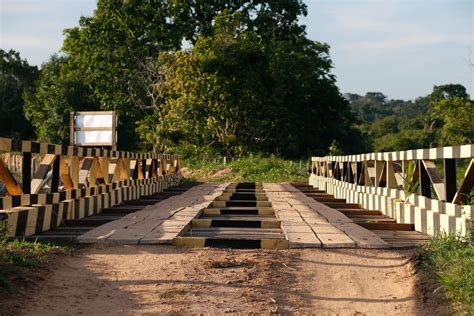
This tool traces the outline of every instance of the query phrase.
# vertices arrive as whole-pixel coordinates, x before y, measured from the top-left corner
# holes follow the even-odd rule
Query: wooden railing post
[[[421,195],[430,198],[431,196],[431,185],[428,173],[427,172],[421,159],[418,162],[419,173],[420,187],[420,191]]]
[[[446,201],[449,202],[453,201],[455,195],[457,191],[456,182],[456,160],[454,159],[445,159],[443,160],[444,166],[444,183],[446,195]]]
[[[32,155],[30,152],[26,152],[22,154],[23,158],[22,167],[22,185],[23,193],[27,194],[31,193],[31,171]]]
[[[52,167],[51,190],[49,191],[52,193],[58,192],[59,187],[60,171],[60,157],[58,154],[54,160]]]

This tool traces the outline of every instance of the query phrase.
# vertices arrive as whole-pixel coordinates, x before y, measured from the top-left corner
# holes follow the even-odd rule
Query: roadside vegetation
[[[429,274],[434,275],[439,286],[435,291],[443,291],[447,299],[453,303],[452,306],[456,314],[474,315],[474,245],[472,237],[468,240],[464,240],[454,235],[440,234],[429,242],[425,247],[425,251],[421,256],[421,268]]]
[[[227,161],[224,165],[223,158],[213,159],[192,158],[185,160],[185,164],[183,174],[187,180],[221,182],[274,182],[307,181],[307,170],[306,161],[291,161],[272,156],[265,157],[260,155],[255,155]]]
[[[47,261],[48,257],[52,254],[64,253],[67,249],[66,248],[52,245],[46,243],[9,240],[7,236],[6,222],[0,221],[0,294],[4,293],[15,292],[15,284],[20,283],[26,279],[31,269],[38,267]]]

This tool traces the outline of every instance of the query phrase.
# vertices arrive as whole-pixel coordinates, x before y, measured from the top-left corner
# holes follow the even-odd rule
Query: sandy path
[[[6,314],[45,315],[69,315],[73,314],[96,315],[126,315],[168,313],[194,313],[217,314],[238,312],[251,313],[289,313],[294,312],[348,315],[386,315],[438,314],[437,305],[420,298],[416,289],[416,276],[413,271],[410,251],[386,251],[351,249],[328,250],[316,249],[277,251],[247,250],[223,250],[213,249],[191,250],[152,246],[127,246],[117,245],[88,247],[50,263],[50,271],[44,275],[46,280],[16,299],[16,304],[10,304]]]

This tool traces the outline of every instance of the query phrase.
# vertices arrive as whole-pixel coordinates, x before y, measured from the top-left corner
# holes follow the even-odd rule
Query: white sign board
[[[78,146],[105,146],[115,148],[116,144],[116,117],[115,112],[112,111],[108,112],[71,112],[71,144]]]

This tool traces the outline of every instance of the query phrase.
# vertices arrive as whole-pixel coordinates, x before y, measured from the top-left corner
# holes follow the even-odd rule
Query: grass
[[[29,269],[34,268],[45,262],[51,253],[59,253],[64,252],[67,248],[52,245],[45,243],[21,241],[15,240],[9,241],[7,237],[6,223],[1,221],[0,222],[0,293],[5,293],[10,292],[15,289],[13,284],[25,278],[25,276]]]
[[[474,315],[474,244],[472,240],[466,241],[454,235],[440,234],[429,242],[425,247],[426,250],[422,256],[422,268],[435,275],[439,284],[444,291],[447,298],[453,302],[453,307],[457,314],[461,314]]]
[[[273,156],[268,157],[258,156],[248,156],[248,157],[232,160],[224,165],[222,158],[217,160],[205,161],[201,158],[193,158],[185,160],[185,166],[187,170],[185,177],[191,180],[219,182],[278,182],[301,181],[307,181],[306,161],[301,161],[301,168],[299,161],[294,162]]]

